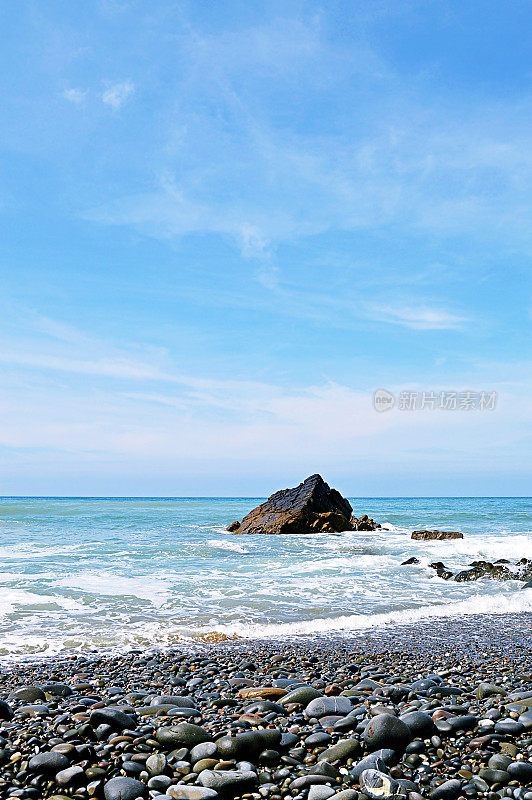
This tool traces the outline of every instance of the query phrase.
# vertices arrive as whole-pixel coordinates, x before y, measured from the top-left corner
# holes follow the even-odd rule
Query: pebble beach
[[[0,679],[0,797],[123,800],[149,799],[224,800],[231,798],[282,800],[361,800],[396,797],[407,800],[532,799],[532,614],[522,613],[447,619],[371,630],[351,639],[319,635],[274,641],[221,641],[155,651],[137,650],[109,657],[95,652],[5,664]]]

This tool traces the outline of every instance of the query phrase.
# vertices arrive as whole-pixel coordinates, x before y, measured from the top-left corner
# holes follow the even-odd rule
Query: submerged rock
[[[314,474],[294,488],[279,491],[270,496],[264,503],[254,509],[236,526],[234,522],[226,529],[239,534],[302,534],[314,532],[338,532],[352,530],[374,530],[375,524],[366,516],[357,519],[352,516],[352,506],[337,490],[330,488],[320,475]]]

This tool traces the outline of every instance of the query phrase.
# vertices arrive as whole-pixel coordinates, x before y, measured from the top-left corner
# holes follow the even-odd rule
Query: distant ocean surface
[[[0,498],[0,657],[9,658],[95,650],[117,651],[135,647],[159,647],[226,636],[267,638],[330,633],[352,636],[370,628],[399,625],[419,620],[479,614],[532,612],[532,590],[521,590],[523,583],[482,580],[459,584],[437,578],[427,564],[439,559],[452,569],[465,568],[473,559],[532,558],[532,504],[530,498],[350,498],[356,516],[366,513],[391,530],[384,531],[298,536],[234,536],[223,530],[229,522],[243,517],[260,499],[229,498]],[[463,531],[464,540],[441,542],[414,542],[409,532],[421,528]],[[411,555],[421,560],[418,566],[400,566]]]

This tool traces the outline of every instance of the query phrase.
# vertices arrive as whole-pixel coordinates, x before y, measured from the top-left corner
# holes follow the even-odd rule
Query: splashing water
[[[316,633],[341,632],[347,635],[375,627],[399,625],[426,619],[481,614],[532,612],[532,590],[521,590],[521,582],[500,583],[486,579],[470,583],[456,583],[438,578],[428,564],[440,559],[453,571],[466,567],[472,560],[532,557],[532,510],[529,498],[408,498],[351,500],[356,513],[369,513],[388,530],[300,536],[232,536],[225,531],[225,524],[242,516],[258,502],[247,499],[111,499],[4,498],[0,500],[0,655],[6,657],[97,649],[110,650],[167,645],[203,637],[283,637]],[[463,531],[465,539],[439,542],[413,542],[407,534],[421,527]],[[420,559],[418,565],[400,566],[410,556]]]

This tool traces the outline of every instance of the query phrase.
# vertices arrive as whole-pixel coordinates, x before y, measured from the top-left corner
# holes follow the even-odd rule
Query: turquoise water
[[[247,498],[0,498],[0,655],[12,657],[72,651],[161,646],[219,635],[249,637],[295,636],[313,632],[355,635],[358,631],[436,617],[532,611],[532,590],[522,590],[520,582],[497,583],[486,579],[465,585],[440,580],[428,566],[429,561],[441,560],[452,569],[462,568],[475,559],[532,558],[532,504],[530,498],[350,498],[356,515],[367,513],[389,529],[384,531],[298,536],[234,536],[223,530],[229,522],[239,519],[260,501]],[[408,534],[419,527],[463,531],[464,540],[425,543],[412,541]],[[419,566],[400,566],[410,555],[421,559]]]

